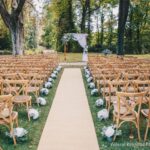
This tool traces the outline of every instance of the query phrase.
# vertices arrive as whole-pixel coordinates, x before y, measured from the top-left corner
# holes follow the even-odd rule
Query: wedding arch
[[[64,34],[64,35],[62,39],[64,44],[64,49],[65,59],[66,61],[66,56],[67,46],[67,42],[72,39],[73,40],[77,41],[83,49],[83,52],[82,61],[88,61],[88,53],[87,38],[88,34],[76,33],[68,33]]]

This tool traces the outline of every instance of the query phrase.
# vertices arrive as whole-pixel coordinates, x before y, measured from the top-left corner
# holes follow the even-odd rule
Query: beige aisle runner
[[[51,109],[44,128],[40,141],[38,148],[38,150],[99,150],[98,144],[94,127],[91,114],[89,108],[84,86],[82,77],[81,70],[76,68],[71,68],[69,69],[65,69],[61,78]]]

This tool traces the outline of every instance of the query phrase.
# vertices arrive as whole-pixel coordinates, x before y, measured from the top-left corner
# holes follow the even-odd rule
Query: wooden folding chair
[[[141,106],[143,99],[144,95],[145,97],[146,92],[134,93],[118,92],[116,93],[118,98],[116,103],[112,104],[114,105],[114,109],[113,114],[114,120],[116,124],[116,129],[118,130],[121,126],[123,123],[128,122],[133,123],[137,129],[139,142],[141,140],[140,133],[140,116]],[[116,136],[114,136],[114,141],[116,138]],[[133,135],[129,137],[132,138],[133,138]],[[130,99],[132,96],[132,100]],[[136,108],[138,109],[135,109]]]
[[[13,133],[14,133],[14,122],[18,128],[18,113],[14,111],[13,110],[13,106],[12,102],[13,96],[11,95],[1,95],[0,98],[0,125],[4,125],[4,126],[8,127],[9,131],[10,129],[10,134],[12,135],[15,146],[16,144],[16,139]]]
[[[13,103],[16,105],[25,105],[26,107],[27,112],[29,121],[30,121],[30,117],[28,113],[28,111],[32,104],[31,101],[32,97],[27,94],[27,90],[29,81],[27,80],[5,80],[4,79],[3,84],[4,89],[7,88],[10,90],[6,92],[8,92],[13,95]],[[18,89],[16,90],[14,90],[14,89]],[[5,91],[2,92],[5,93]],[[12,92],[12,88],[13,90]]]

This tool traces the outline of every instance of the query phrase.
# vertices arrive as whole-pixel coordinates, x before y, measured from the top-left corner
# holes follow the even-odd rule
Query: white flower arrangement
[[[46,82],[44,86],[44,87],[50,89],[48,88],[52,88],[52,83],[50,82]]]
[[[51,78],[56,79],[57,77],[58,76],[54,73],[52,73],[51,76]]]
[[[46,102],[47,103],[45,98],[41,97],[38,97],[36,101],[37,103],[44,106],[45,104],[46,106]]]
[[[91,75],[87,74],[84,76],[88,79],[90,76]]]
[[[123,133],[122,132],[121,130],[116,130],[116,126],[114,125],[113,125],[106,127],[105,125],[102,129],[101,135],[102,134],[105,138],[108,138],[106,139],[110,142],[112,142],[113,135],[114,136],[119,136]]]
[[[62,67],[63,66],[59,66],[56,68],[56,71],[59,71],[57,72],[61,71]]]
[[[84,70],[88,69],[87,68],[87,66],[84,66]]]
[[[93,80],[93,77],[89,77],[87,80],[88,84],[89,83]]]
[[[104,100],[100,98],[101,99],[97,99],[95,103],[96,106],[99,107],[104,105]]]
[[[40,90],[41,94],[46,95],[48,95],[49,91],[47,88],[43,88]]]
[[[88,86],[90,89],[94,89],[95,87],[95,83],[94,82],[90,82],[88,85]]]
[[[54,83],[54,79],[50,77],[49,79],[48,77],[48,82],[50,82]]]
[[[16,128],[15,127],[12,134],[11,134],[7,132],[5,133],[7,137],[8,135],[11,139],[13,136],[11,135],[13,135],[18,138],[22,138],[24,136],[29,132],[23,128],[19,127]]]
[[[104,120],[108,119],[109,115],[109,113],[107,109],[104,109],[100,110],[97,114],[97,116],[100,121],[104,119]]]
[[[33,118],[34,120],[39,118],[39,113],[36,109],[32,108],[28,110],[28,112],[29,116]]]
[[[97,96],[98,94],[98,89],[94,88],[96,89],[92,89],[91,92],[92,97],[93,96]]]
[[[87,68],[85,71],[85,75],[86,74],[90,75],[91,74],[89,70]]]
[[[54,70],[53,73],[57,75],[58,73],[58,71]]]

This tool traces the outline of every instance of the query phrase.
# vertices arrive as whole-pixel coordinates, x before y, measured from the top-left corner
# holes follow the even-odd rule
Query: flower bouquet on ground
[[[112,125],[107,127],[105,125],[102,129],[102,132],[101,133],[104,138],[105,139],[109,142],[112,142],[113,141],[113,137],[115,136],[119,136],[122,135],[122,131],[121,130],[117,130],[116,127],[116,125]]]

